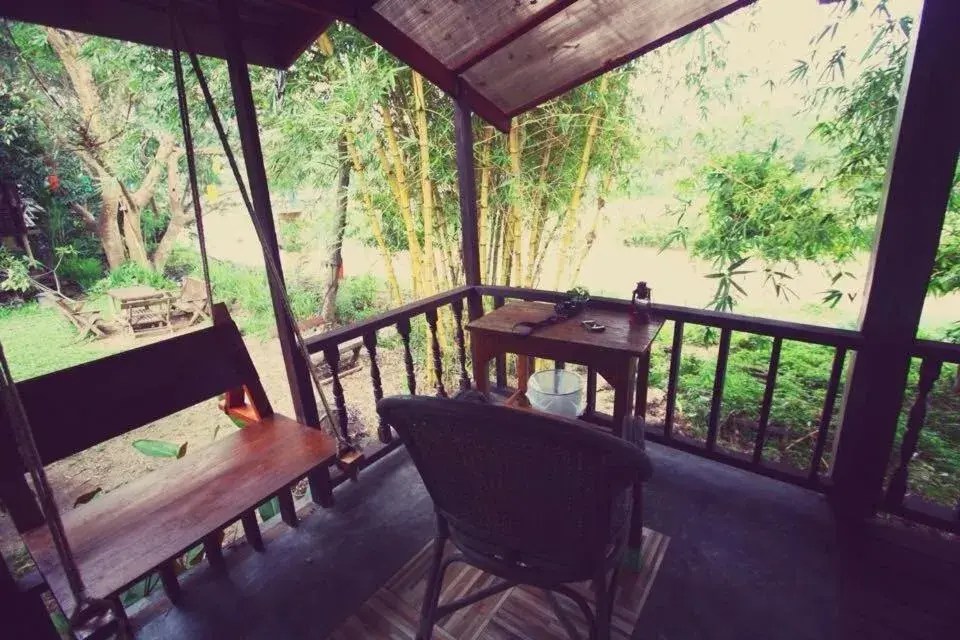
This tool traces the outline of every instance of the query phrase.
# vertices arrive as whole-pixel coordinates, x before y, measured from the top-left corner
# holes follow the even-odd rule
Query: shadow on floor
[[[644,640],[749,639],[941,638],[944,631],[959,628],[960,563],[943,565],[943,559],[958,549],[955,543],[920,554],[900,540],[878,531],[838,537],[828,505],[821,495],[655,445],[648,446],[656,474],[646,491],[646,525],[671,537],[669,549],[633,637]],[[267,551],[259,555],[243,545],[227,555],[228,573],[221,576],[205,566],[185,577],[183,605],[170,609],[161,595],[135,618],[140,638],[270,638],[324,638],[426,543],[434,531],[431,504],[405,451],[401,449],[362,473],[359,482],[340,486],[333,510],[310,510],[294,533],[279,525],[267,535]],[[885,622],[874,613],[882,605],[899,624]]]

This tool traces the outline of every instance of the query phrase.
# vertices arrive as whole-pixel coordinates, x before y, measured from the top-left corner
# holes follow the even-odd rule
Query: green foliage
[[[370,274],[346,277],[340,282],[336,301],[337,317],[342,323],[348,324],[360,321],[377,313],[385,310],[384,301],[380,299],[379,292],[383,290],[383,284]]]
[[[142,285],[162,289],[171,290],[176,288],[176,284],[160,274],[137,263],[128,262],[113,270],[95,284],[90,291],[96,295],[106,294],[110,289]]]
[[[864,245],[866,235],[844,213],[829,206],[821,189],[809,185],[777,151],[776,141],[769,150],[758,152],[741,152],[718,158],[702,170],[701,179],[708,196],[703,213],[706,219],[706,229],[692,244],[693,254],[712,261],[715,271],[706,277],[717,280],[717,288],[710,306],[721,311],[730,311],[746,292],[738,282],[741,277],[756,270],[747,267],[751,261],[758,262],[767,282],[771,283],[778,295],[787,297],[793,294],[789,286],[790,269],[796,270],[800,260],[840,263],[850,259],[856,250]],[[677,218],[680,224],[688,209],[681,209]]]
[[[88,290],[95,286],[103,277],[103,264],[100,259],[92,257],[85,257],[72,253],[63,257],[57,270],[58,275],[62,280],[74,283],[84,290]]]
[[[33,302],[24,304],[0,306],[0,339],[15,379],[20,380],[33,377],[109,355],[116,348],[103,346],[100,342],[93,341],[77,342],[75,328],[54,309]],[[104,300],[94,300],[87,303],[87,309],[104,308]]]
[[[11,253],[5,247],[0,247],[0,290],[4,291],[25,292],[31,289],[30,269],[36,267],[37,263],[25,256]]]

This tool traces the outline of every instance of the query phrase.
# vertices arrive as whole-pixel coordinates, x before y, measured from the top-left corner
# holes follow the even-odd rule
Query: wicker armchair
[[[490,404],[434,398],[398,396],[381,400],[377,411],[401,435],[435,505],[438,527],[418,638],[429,640],[435,623],[459,609],[523,583],[544,589],[561,622],[573,638],[577,631],[556,604],[554,592],[570,597],[584,613],[594,639],[609,639],[613,599],[631,519],[632,487],[652,475],[650,462],[640,447],[586,427],[577,422]],[[499,582],[466,598],[442,605],[438,603],[446,566],[457,561],[467,562],[500,578]],[[565,585],[593,579],[597,605],[595,614],[582,597]],[[443,553],[448,538],[459,552],[444,560]]]

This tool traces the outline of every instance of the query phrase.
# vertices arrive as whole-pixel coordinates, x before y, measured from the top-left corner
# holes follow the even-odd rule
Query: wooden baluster
[[[928,397],[941,373],[942,367],[942,362],[932,358],[928,358],[922,361],[917,388],[917,394],[914,402],[910,410],[901,448],[899,465],[893,475],[889,484],[886,495],[886,503],[891,506],[898,506],[902,503],[906,493],[909,468],[909,464],[916,452],[920,434],[923,428],[928,406]]]
[[[364,335],[362,339],[367,351],[370,361],[370,373],[375,403],[379,403],[383,396],[381,375],[377,359],[377,335],[375,331]],[[382,417],[379,417],[378,436],[382,443],[387,444],[392,441],[392,433],[390,427],[384,421]]]
[[[843,371],[846,349],[838,347],[835,352],[831,373],[826,394],[815,446],[811,459],[811,464],[808,479],[813,483],[817,482],[819,475],[819,471],[830,425]]]
[[[586,405],[583,415],[589,418],[595,414],[596,407],[597,385],[597,373],[595,369],[588,367],[587,372],[586,399]]]
[[[664,425],[664,436],[668,439],[672,437],[672,429],[674,425],[679,376],[681,365],[681,355],[683,342],[684,326],[683,321],[675,321],[668,378]]]
[[[711,401],[711,408],[709,416],[706,448],[709,452],[715,450],[718,433],[723,391],[731,338],[731,329],[722,329],[716,366],[714,385]]]
[[[463,325],[463,300],[459,298],[452,300],[451,304],[456,326],[456,340],[460,370],[460,377],[459,384],[461,389],[469,389],[471,385],[466,366],[466,342]]]
[[[351,440],[348,430],[348,416],[345,401],[344,390],[341,383],[339,375],[339,363],[340,357],[338,344],[324,350],[324,356],[331,373],[332,388],[337,409],[337,418],[339,431],[345,443]]]
[[[507,387],[506,362],[506,356],[502,354],[495,357],[495,389],[502,390]],[[501,307],[505,304],[505,299],[500,296],[494,296],[494,309],[497,309]]]
[[[435,387],[437,396],[442,398],[447,396],[443,383],[443,376],[442,355],[438,337],[437,329],[438,315],[436,309],[430,309],[424,314],[428,323],[430,334],[434,372],[436,379]]]
[[[404,349],[404,360],[407,379],[407,384],[410,395],[416,395],[416,380],[413,359],[410,344],[411,325],[409,319],[405,318],[398,321],[396,325],[396,330],[401,337]]]
[[[757,434],[751,463],[756,466],[761,463],[765,441],[779,367],[779,363],[782,345],[782,338],[776,336],[773,341],[771,353],[766,380],[766,384],[759,417]]]

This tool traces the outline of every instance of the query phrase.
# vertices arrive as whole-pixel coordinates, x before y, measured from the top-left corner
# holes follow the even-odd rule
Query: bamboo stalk
[[[491,168],[490,162],[492,141],[494,134],[493,126],[487,126],[485,130],[486,134],[481,143],[480,162],[480,190],[478,208],[479,249],[481,261],[481,277],[484,282],[489,281],[489,261],[488,257],[489,245],[492,229],[488,229],[489,222],[489,203]]]
[[[542,156],[536,194],[536,200],[532,209],[534,216],[531,226],[528,251],[529,256],[527,265],[525,286],[533,287],[538,260],[537,258],[543,229],[546,223],[548,198],[546,198],[547,180],[554,141],[553,134],[555,117],[549,123],[546,129],[546,136],[545,148]]]
[[[404,224],[411,262],[411,268],[415,297],[423,297],[428,286],[423,277],[423,260],[421,246],[417,235],[411,207],[409,191],[407,186],[405,170],[401,153],[393,127],[393,119],[388,107],[381,106],[381,113],[384,125],[384,131],[388,147],[384,149],[382,143],[378,142],[378,150],[400,210],[401,217]]]
[[[597,200],[597,207],[589,230],[586,236],[584,245],[575,263],[572,279],[572,283],[575,285],[585,261],[596,240],[598,228],[602,215],[602,211],[605,206],[605,198],[612,188],[616,163],[611,163],[607,170],[607,174],[601,183],[600,190]]]
[[[519,217],[521,166],[520,160],[521,154],[520,134],[522,127],[521,119],[516,119],[512,124],[508,138],[508,146],[510,161],[510,203],[507,215],[504,236],[503,259],[503,272],[505,280],[504,284],[508,285],[512,282],[519,284],[520,263],[522,259],[520,252],[520,224]]]
[[[436,228],[433,189],[430,177],[430,151],[423,79],[419,73],[412,71],[412,82],[414,98],[416,126],[419,149],[421,197],[421,209],[423,218],[424,240],[425,273],[429,290],[426,294],[438,292],[437,286],[442,272],[438,273],[436,254],[434,244],[434,236]]]
[[[577,214],[583,194],[592,154],[598,131],[603,110],[603,101],[600,102],[591,116],[581,158],[578,174],[564,222],[564,230],[561,243],[555,285],[554,289],[559,289],[564,273],[564,265],[571,256],[572,241],[577,227]],[[601,79],[599,90],[601,98],[606,93],[609,75],[604,75]]]
[[[383,234],[381,218],[374,205],[372,197],[364,171],[365,167],[356,147],[355,138],[352,132],[348,130],[346,133],[347,149],[353,165],[357,181],[357,186],[363,205],[368,217],[372,231],[380,253],[386,267],[388,286],[392,301],[399,307],[402,303],[402,296],[391,255]]]

